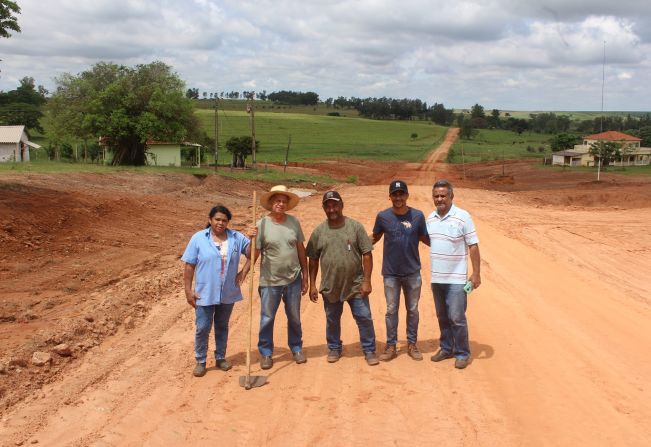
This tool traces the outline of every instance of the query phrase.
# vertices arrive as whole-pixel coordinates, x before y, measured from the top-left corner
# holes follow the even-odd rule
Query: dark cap
[[[406,193],[408,193],[408,189],[407,185],[404,181],[400,180],[395,180],[390,183],[389,190],[389,194],[391,194],[397,191],[402,191]]]
[[[337,191],[334,191],[330,190],[332,191],[327,191],[323,196],[322,203],[324,203],[329,200],[342,201],[342,199],[340,195]]]

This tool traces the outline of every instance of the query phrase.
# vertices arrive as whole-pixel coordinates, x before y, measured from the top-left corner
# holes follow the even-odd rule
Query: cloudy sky
[[[605,71],[604,110],[651,111],[651,2],[639,0],[400,0],[16,0],[23,11],[18,17],[22,32],[0,42],[0,90],[14,89],[22,77],[29,76],[53,91],[56,77],[63,73],[77,74],[101,60],[131,65],[159,60],[171,65],[188,86],[209,92],[253,90],[270,92],[279,90],[316,91],[322,100],[336,96],[415,98],[456,108],[468,108],[476,103],[504,110],[601,110],[602,74],[605,41]]]

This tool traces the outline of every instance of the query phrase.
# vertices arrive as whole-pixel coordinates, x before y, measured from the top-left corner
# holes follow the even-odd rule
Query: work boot
[[[223,371],[227,371],[231,369],[232,368],[232,364],[228,361],[225,359],[217,359],[216,362],[216,367],[221,370]]]
[[[341,355],[341,351],[337,350],[330,350],[327,357],[327,361],[330,363],[332,363],[336,362],[340,359]]]
[[[193,371],[193,375],[196,377],[201,377],[205,375],[206,373],[206,364],[204,363],[197,363]]]
[[[467,367],[470,362],[470,358],[456,358],[455,363],[455,368],[459,369],[463,369]]]
[[[369,366],[374,366],[379,364],[379,361],[377,356],[375,352],[367,352],[366,351],[365,356],[366,361]]]
[[[431,361],[436,362],[437,362],[454,357],[451,354],[443,350],[439,350],[436,354],[431,357]]]
[[[298,351],[293,353],[293,358],[297,364],[307,363],[307,359],[305,356],[302,351]]]
[[[379,360],[386,362],[387,362],[397,357],[397,352],[396,345],[387,345],[385,348],[384,352],[379,356]]]
[[[418,361],[422,361],[423,360],[423,356],[415,343],[411,344],[412,343],[408,344],[408,355],[413,359]]]
[[[260,361],[260,365],[261,369],[266,370],[271,369],[273,365],[273,360],[271,356],[262,356]]]

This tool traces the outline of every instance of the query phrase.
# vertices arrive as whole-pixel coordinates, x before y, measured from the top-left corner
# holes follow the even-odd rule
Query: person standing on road
[[[305,254],[304,235],[300,224],[297,218],[285,213],[298,205],[299,197],[290,191],[283,185],[277,185],[260,197],[261,206],[271,212],[257,223],[256,247],[261,255],[259,291],[261,299],[261,315],[258,348],[261,356],[260,363],[262,369],[270,369],[274,365],[272,356],[274,348],[273,335],[275,317],[282,299],[288,322],[288,344],[296,363],[301,364],[307,361],[302,349],[302,330],[300,318],[300,308],[301,296],[308,292],[307,259]]]
[[[421,361],[423,357],[417,346],[417,336],[419,320],[418,306],[422,283],[420,271],[421,267],[418,246],[421,241],[427,245],[430,243],[424,215],[421,211],[407,206],[409,194],[407,184],[401,180],[395,180],[389,184],[389,197],[393,205],[377,214],[371,237],[373,245],[384,236],[382,271],[387,308],[385,317],[387,336],[387,344],[384,352],[378,358],[383,361],[389,361],[397,356],[397,335],[400,295],[401,289],[404,295],[407,314],[406,323],[408,354],[412,359]]]
[[[371,278],[373,264],[372,255],[372,244],[362,225],[358,222],[343,215],[343,201],[338,191],[328,191],[323,195],[322,206],[328,219],[314,229],[307,246],[307,255],[309,259],[310,301],[317,303],[319,291],[323,297],[326,320],[326,336],[329,353],[326,360],[332,364],[340,359],[343,346],[341,338],[341,318],[344,302],[348,303],[359,330],[361,346],[367,363],[372,366],[380,363],[376,354],[376,344],[374,327],[369,302],[369,295],[372,291]],[[320,263],[321,269],[321,283],[317,292],[316,280]]]
[[[430,358],[435,363],[455,356],[455,368],[464,369],[470,363],[470,353],[468,329],[466,316],[467,300],[467,291],[478,288],[481,284],[479,242],[473,221],[468,212],[452,204],[454,195],[452,184],[446,180],[438,180],[433,186],[432,195],[436,210],[429,215],[426,223],[430,241],[431,275],[431,284],[440,331],[440,350]],[[472,264],[472,272],[468,281],[468,253]]]
[[[190,240],[181,259],[185,263],[184,272],[184,284],[186,300],[195,310],[195,351],[196,365],[192,374],[197,377],[205,376],[209,335],[214,321],[215,353],[216,367],[224,371],[230,370],[232,365],[225,357],[228,338],[228,324],[235,302],[242,300],[240,287],[250,269],[250,240],[240,232],[228,229],[228,225],[233,215],[224,205],[216,205],[210,210],[208,224],[205,229],[194,234]],[[238,271],[240,258],[243,254],[247,259],[242,269]]]

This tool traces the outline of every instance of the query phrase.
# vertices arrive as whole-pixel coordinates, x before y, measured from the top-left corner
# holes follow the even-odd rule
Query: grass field
[[[457,140],[449,153],[448,162],[457,163],[462,163],[462,149],[465,162],[474,162],[507,159],[514,159],[550,156],[551,152],[548,142],[550,135],[531,133],[526,132],[519,135],[514,132],[503,130],[489,130],[480,130],[472,140]]]
[[[357,118],[311,115],[292,113],[280,113],[262,112],[257,110],[255,114],[255,128],[256,138],[260,143],[260,149],[257,155],[257,162],[282,162],[291,136],[291,143],[289,157],[290,162],[307,162],[326,159],[349,158],[384,160],[418,161],[441,141],[446,129],[426,121],[382,121]],[[250,115],[243,111],[229,111],[219,110],[219,129],[220,147],[224,156],[230,156],[225,150],[225,142],[232,136],[251,135]],[[214,110],[196,110],[202,127],[212,138],[214,134],[215,125]],[[412,134],[418,134],[416,138],[411,138]]]
[[[41,160],[34,160],[29,163],[0,163],[0,177],[4,173],[14,173],[18,172],[25,173],[104,173],[127,172],[138,172],[151,174],[182,173],[197,175],[209,175],[215,172],[213,168],[174,167],[164,167],[144,166],[140,167],[126,166],[107,166],[99,164],[64,162]],[[318,176],[299,173],[286,173],[276,170],[268,170],[259,165],[257,170],[231,170],[223,167],[217,172],[221,176],[230,177],[238,179],[251,180],[258,180],[272,183],[276,182],[295,183],[300,183],[304,182],[311,183],[332,184],[338,181],[328,176]]]

